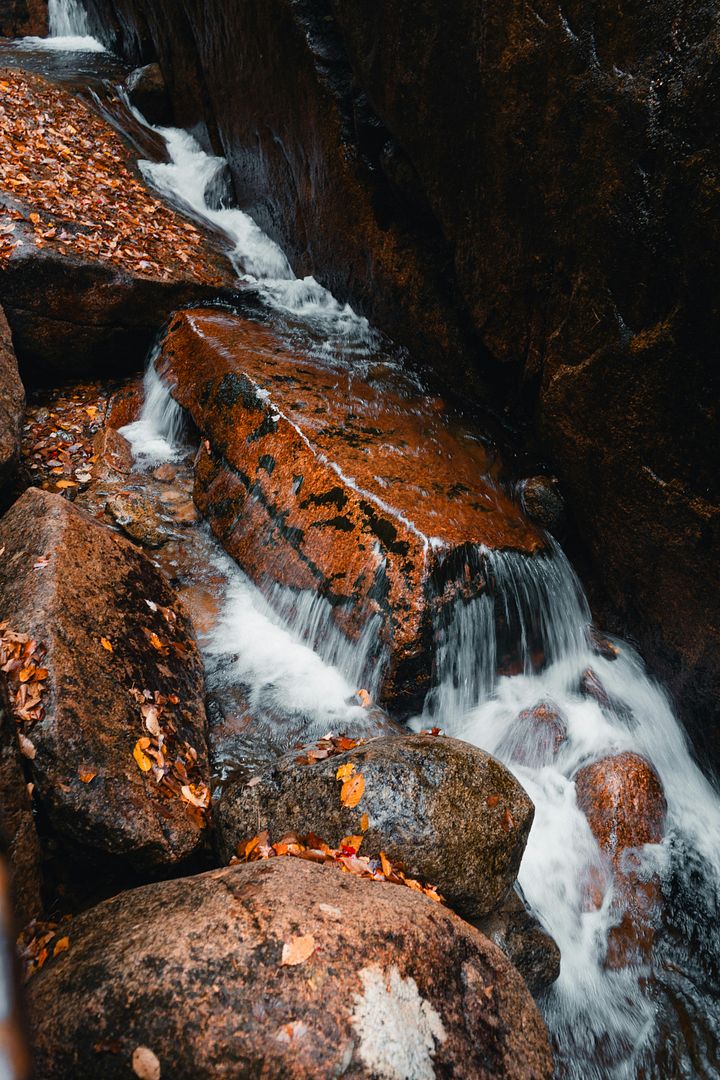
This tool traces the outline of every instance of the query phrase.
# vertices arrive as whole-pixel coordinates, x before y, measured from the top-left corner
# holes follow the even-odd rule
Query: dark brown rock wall
[[[717,446],[718,200],[720,163],[714,129],[720,85],[717,60],[720,16],[709,0],[625,0],[592,4],[512,1],[501,5],[458,0],[451,12],[436,0],[270,0],[172,4],[132,0],[91,0],[96,13],[118,10],[118,40],[132,50],[143,33],[145,53],[157,51],[175,100],[179,122],[193,124],[202,116],[229,158],[239,202],[286,248],[298,273],[310,271],[464,386],[472,369],[489,375],[533,427],[562,482],[570,510],[593,559],[602,617],[637,636],[654,670],[668,681],[703,751],[720,756],[720,727],[716,722],[720,660],[720,610],[708,586],[718,534],[718,491],[711,450]]]
[[[28,35],[43,35],[47,33],[47,0],[0,0],[0,36],[13,37]]]

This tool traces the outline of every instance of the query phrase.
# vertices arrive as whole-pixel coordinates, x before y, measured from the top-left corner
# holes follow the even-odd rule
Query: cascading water
[[[51,37],[80,37],[89,35],[89,26],[87,14],[79,0],[49,0],[48,8],[49,28]]]
[[[676,1076],[717,1077],[716,1040],[720,1027],[707,986],[693,980],[687,944],[681,942],[676,921],[684,918],[683,935],[703,945],[705,966],[716,969],[718,953],[705,928],[717,919],[720,876],[720,807],[717,794],[695,765],[665,694],[646,674],[639,659],[627,645],[617,642],[617,659],[600,657],[589,642],[589,610],[576,576],[561,551],[556,547],[549,558],[531,558],[511,553],[478,552],[487,565],[489,594],[466,605],[459,604],[449,625],[439,629],[436,684],[417,727],[440,726],[449,734],[470,741],[502,759],[532,796],[537,813],[518,880],[528,902],[561,948],[561,976],[542,1003],[556,1042],[563,1076],[586,1080]],[[665,840],[637,852],[639,876],[659,878],[664,896],[665,923],[657,928],[651,965],[609,970],[605,965],[609,930],[619,921],[611,884],[599,908],[587,909],[587,881],[604,879],[601,852],[577,803],[573,776],[586,764],[623,751],[635,751],[653,764],[664,786],[668,809]],[[566,723],[567,736],[555,755],[535,766],[527,763],[527,747],[534,735],[517,720],[541,703],[551,703]],[[496,675],[508,626],[521,649],[515,675]],[[609,702],[603,705],[581,692],[581,678],[590,667],[604,688]],[[666,1046],[689,1014],[697,1026],[692,1053],[681,1038]],[[695,918],[677,908],[692,902]]]
[[[80,0],[48,0],[48,18],[49,34],[48,38],[30,37],[24,40],[30,47],[72,52],[105,52],[105,46],[91,35],[87,12]]]
[[[541,558],[479,549],[470,560],[487,568],[488,592],[466,604],[460,600],[436,634],[435,684],[416,727],[440,726],[449,734],[469,741],[502,758],[535,800],[536,815],[519,879],[528,903],[559,944],[562,955],[561,976],[541,1002],[556,1044],[558,1076],[575,1080],[664,1080],[668,1077],[717,1080],[720,1025],[715,1006],[720,984],[720,953],[712,935],[720,908],[720,800],[694,763],[669,702],[629,647],[619,642],[617,658],[598,656],[589,641],[590,613],[581,587],[560,548]],[[222,553],[212,556],[223,561],[230,580],[221,621],[204,644],[211,688],[242,684],[259,710],[297,713],[298,723],[286,729],[286,742],[299,732],[310,737],[324,729],[357,731],[364,718],[352,699],[359,682],[373,681],[368,663],[372,626],[355,652],[337,642],[318,598],[274,595],[274,608]],[[664,842],[636,852],[636,874],[660,881],[664,900],[650,959],[615,971],[605,965],[608,934],[619,916],[600,850],[577,803],[574,776],[584,765],[626,750],[643,755],[658,772],[668,802]],[[371,355],[378,339],[367,323],[311,279],[295,280],[284,253],[240,210],[210,204],[208,197],[225,163],[206,154],[186,132],[162,128],[171,160],[168,164],[141,164],[147,179],[165,196],[229,238],[233,266],[277,312],[291,315],[324,340],[327,350],[360,358]],[[176,456],[181,415],[150,364],[145,408],[139,421],[125,430],[142,465]],[[533,767],[519,751],[528,740],[516,723],[525,711],[548,701],[564,718],[566,736],[553,758]],[[603,704],[581,692],[581,678],[590,667],[608,695]],[[587,881],[605,881],[600,904],[587,905]]]
[[[377,346],[379,337],[365,318],[356,314],[349,305],[341,303],[312,277],[296,278],[282,249],[262,231],[249,215],[236,208],[210,205],[208,195],[216,189],[218,177],[226,166],[224,159],[207,155],[191,135],[179,129],[157,128],[157,132],[164,137],[170,159],[168,163],[139,162],[143,175],[163,196],[207,223],[213,231],[220,231],[230,242],[229,257],[238,275],[246,282],[255,284],[260,295],[271,308],[295,318],[325,341],[330,349],[355,356],[366,354]],[[134,111],[139,120],[146,124],[142,115]]]

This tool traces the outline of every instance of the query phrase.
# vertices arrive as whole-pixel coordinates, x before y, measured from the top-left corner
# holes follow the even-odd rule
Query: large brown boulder
[[[198,877],[152,885],[121,895],[78,917],[62,931],[70,940],[69,950],[49,960],[27,987],[37,1073],[47,1080],[106,1080],[137,1075],[193,1080],[248,1077],[329,1079],[333,1077],[431,1080],[435,1077],[481,1080],[543,1080],[552,1076],[552,1061],[543,1024],[526,987],[499,949],[447,910],[407,888],[361,880],[346,873],[291,857],[217,870]]]
[[[275,842],[288,832],[313,833],[334,847],[347,836],[362,836],[361,854],[377,858],[382,850],[391,861],[401,864],[410,875],[433,885],[461,915],[478,920],[493,910],[509,891],[515,881],[534,814],[533,803],[501,762],[467,743],[439,736],[378,737],[346,752],[308,764],[303,750],[287,755],[249,783],[244,778],[226,788],[216,808],[220,848],[227,862],[241,842],[266,829]],[[357,779],[361,795],[357,801],[349,793],[343,781]]]
[[[47,0],[0,0],[0,36],[9,37],[20,37],[28,35],[43,36],[47,34],[48,26],[48,5]]]
[[[712,581],[720,524],[718,473],[711,453],[718,441],[718,306],[720,161],[716,131],[720,13],[712,0],[664,0],[590,4],[582,0],[478,4],[476,0],[456,0],[450,19],[443,0],[334,0],[321,4],[283,0],[252,0],[210,13],[196,0],[87,0],[92,16],[118,49],[137,60],[157,54],[182,125],[206,127],[228,157],[238,198],[288,253],[297,272],[311,272],[420,356],[432,359],[450,384],[460,389],[480,370],[533,425],[595,564],[598,615],[615,630],[631,630],[654,669],[668,681],[701,752],[720,762],[720,601]]]
[[[150,193],[138,174],[133,155],[118,133],[84,102],[66,89],[27,73],[7,69],[1,72],[3,111],[0,115],[0,301],[5,308],[22,368],[35,376],[83,374],[95,371],[101,358],[102,372],[135,370],[170,312],[183,305],[216,296],[235,278],[216,244]],[[43,121],[28,123],[28,118],[39,116]]]
[[[442,400],[423,395],[397,372],[365,379],[289,346],[268,326],[219,311],[193,310],[179,314],[170,324],[157,365],[179,403],[189,411],[204,440],[197,468],[196,501],[224,546],[260,587],[284,586],[317,592],[330,601],[333,619],[350,639],[358,639],[374,619],[376,655],[387,654],[383,695],[407,711],[419,705],[430,685],[432,621],[445,600],[453,601],[460,587],[468,600],[488,587],[480,559],[474,566],[467,550],[481,546],[535,553],[544,549],[545,539],[495,483],[498,465],[472,431],[457,424]]]
[[[181,864],[203,846],[203,811],[185,796],[200,793],[208,778],[203,670],[190,623],[162,575],[136,547],[61,497],[30,488],[0,522],[0,546],[5,548],[0,567],[0,610],[12,630],[34,640],[41,660],[7,676],[35,689],[19,701],[25,710],[18,732],[36,795],[51,827],[70,855],[132,868],[143,875]]]
[[[25,392],[20,376],[9,327],[4,312],[0,306],[0,488],[11,477],[19,462],[21,433],[25,409]]]

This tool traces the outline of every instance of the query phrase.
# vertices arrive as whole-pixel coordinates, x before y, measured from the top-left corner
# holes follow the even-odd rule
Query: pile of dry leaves
[[[17,949],[25,981],[42,968],[49,957],[58,955],[70,949],[70,938],[62,935],[62,923],[35,919],[30,922],[17,939]],[[65,916],[63,922],[69,921],[69,916]]]
[[[27,635],[13,632],[6,621],[0,624],[0,668],[6,677],[6,683],[11,709],[18,725],[18,740],[21,752],[29,759],[34,759],[36,752],[35,747],[28,735],[32,725],[42,720],[45,714],[42,698],[49,673],[42,665],[46,649]],[[44,569],[42,565],[36,564],[36,569]]]
[[[60,493],[70,493],[90,483],[93,477],[93,467],[98,459],[93,443],[94,437],[102,427],[108,406],[110,388],[98,382],[75,385],[70,393],[66,389],[52,392],[42,404],[31,403],[28,407],[22,448],[25,467],[30,472],[34,486]]]
[[[374,881],[387,882],[408,887],[423,894],[436,902],[442,902],[443,898],[432,885],[425,885],[414,879],[407,877],[401,868],[391,862],[382,851],[377,859],[358,855],[364,838],[360,835],[343,837],[337,848],[332,848],[313,833],[301,837],[294,833],[289,833],[276,843],[271,845],[267,831],[237,846],[237,855],[231,863],[251,862],[278,857],[294,857],[318,863],[334,865],[345,872]]]
[[[203,782],[196,749],[180,737],[172,715],[172,706],[179,704],[179,698],[175,695],[165,696],[156,691],[132,689],[131,693],[139,707],[146,735],[137,740],[132,754],[139,769],[155,782],[157,794],[167,798],[180,798],[187,806],[188,812],[200,827],[207,825],[211,802],[211,795],[208,786]]]
[[[0,71],[0,265],[11,257],[17,245],[30,239],[36,248],[50,247],[95,261],[109,261],[134,274],[167,280],[180,276],[216,285],[224,284],[224,272],[206,240],[196,228],[150,194],[132,168],[132,159],[120,136],[84,103],[67,91],[23,71]]]

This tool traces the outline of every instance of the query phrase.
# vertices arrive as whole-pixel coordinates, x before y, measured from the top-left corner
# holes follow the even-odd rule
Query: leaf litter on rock
[[[231,864],[260,861],[276,857],[294,857],[322,864],[332,865],[345,872],[370,880],[401,885],[422,893],[434,902],[443,903],[444,899],[433,885],[425,884],[409,877],[381,851],[379,859],[358,855],[363,838],[359,836],[345,836],[337,848],[331,847],[313,833],[301,836],[293,832],[287,834],[275,844],[271,843],[269,835],[266,831],[238,845]]]

